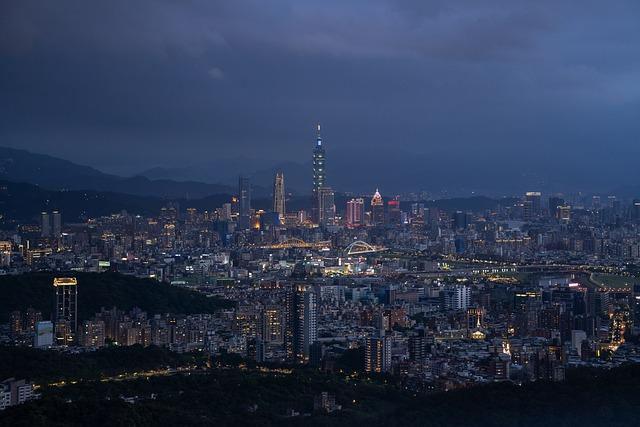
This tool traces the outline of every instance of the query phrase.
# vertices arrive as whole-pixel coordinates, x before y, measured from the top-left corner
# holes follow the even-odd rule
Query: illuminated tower
[[[293,288],[287,292],[286,310],[285,347],[286,353],[289,360],[302,363],[308,362],[310,354],[310,347],[317,339],[317,309],[316,294],[312,291],[310,287],[303,284],[293,285]]]
[[[77,329],[77,282],[76,278],[54,278],[53,285],[55,289],[56,297],[55,315],[56,329],[56,343],[59,345],[68,345],[72,343]]]
[[[377,189],[371,201],[371,207],[372,211],[371,213],[372,221],[373,225],[380,225],[384,224],[384,202],[382,197]]]
[[[319,194],[320,188],[325,186],[326,177],[325,164],[325,151],[322,145],[322,139],[320,133],[320,123],[317,126],[317,138],[316,145],[313,151],[313,182],[312,205],[312,214],[313,220],[318,224],[320,220],[319,203],[320,205]]]
[[[273,211],[278,213],[282,221],[285,215],[285,197],[284,174],[280,172],[275,175],[273,195]]]

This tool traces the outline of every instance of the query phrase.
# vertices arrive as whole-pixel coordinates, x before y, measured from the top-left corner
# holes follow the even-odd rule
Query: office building
[[[400,207],[400,203],[399,196],[387,202],[388,209],[386,219],[389,224],[397,225],[402,223],[402,212]]]
[[[318,191],[318,206],[319,212],[318,223],[321,225],[330,225],[334,223],[336,210],[335,209],[335,205],[334,192],[331,187],[321,187]]]
[[[54,278],[53,285],[55,289],[56,297],[55,317],[56,327],[56,344],[61,345],[68,345],[73,342],[77,328],[77,282],[76,278],[66,278]]]
[[[41,237],[46,238],[51,236],[51,220],[49,214],[46,212],[42,212],[41,215]]]
[[[62,232],[62,220],[60,212],[56,211],[52,211],[52,237],[57,239],[61,236]]]
[[[50,321],[40,321],[35,324],[34,347],[39,348],[46,348],[51,347],[54,343],[54,324]]]
[[[239,208],[239,221],[238,221],[240,229],[249,229],[251,225],[251,189],[250,178],[241,176],[239,178],[238,194]]]
[[[371,219],[373,225],[380,225],[384,224],[384,202],[382,197],[377,188],[375,193],[371,200]]]
[[[286,213],[285,206],[285,191],[284,174],[280,172],[276,173],[274,181],[273,198],[273,211],[279,214],[279,216],[283,222]]]
[[[531,220],[539,217],[541,212],[541,193],[536,191],[525,192],[525,198],[523,206],[523,219],[527,220]]]
[[[287,292],[287,302],[285,340],[285,348],[288,360],[300,362],[306,362],[309,360],[311,344],[317,340],[317,297],[310,287],[301,284],[295,285]]]
[[[347,201],[346,216],[346,225],[349,227],[358,227],[364,225],[364,199],[360,198],[355,198]]]

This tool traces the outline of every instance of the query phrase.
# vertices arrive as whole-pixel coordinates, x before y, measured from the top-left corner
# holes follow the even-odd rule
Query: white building
[[[35,328],[34,347],[39,348],[45,348],[49,347],[53,345],[54,327],[52,321],[41,321],[36,323]]]

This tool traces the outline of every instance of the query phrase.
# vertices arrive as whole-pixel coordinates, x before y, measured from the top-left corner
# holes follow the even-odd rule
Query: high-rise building
[[[77,328],[77,278],[72,278],[65,277],[61,278],[54,278],[53,284],[56,294],[56,309],[55,313],[56,329],[56,341],[58,345],[68,345],[73,342]]]
[[[634,199],[632,203],[632,215],[634,220],[639,220],[640,218],[640,199]]]
[[[571,206],[557,206],[557,218],[563,221],[570,221],[571,217]]]
[[[318,191],[318,213],[319,211],[318,223],[322,225],[329,225],[334,223],[335,217],[335,205],[334,192],[331,187],[321,187]]]
[[[79,342],[83,347],[100,348],[105,345],[105,323],[101,320],[88,320],[83,323],[79,335]]]
[[[320,209],[319,205],[320,201],[319,194],[320,188],[324,187],[326,181],[325,158],[325,151],[322,144],[322,139],[320,133],[320,123],[317,126],[317,134],[316,145],[313,151],[313,181],[312,204],[313,202],[312,211],[312,218],[316,223],[320,223]]]
[[[400,224],[402,221],[402,212],[400,207],[400,203],[399,196],[396,196],[395,198],[387,202],[388,210],[386,218],[387,222],[391,224]]]
[[[19,311],[14,311],[10,313],[10,332],[12,336],[20,335],[23,331],[23,324],[22,313]]]
[[[364,224],[364,200],[361,198],[355,198],[347,201],[346,218],[346,222],[347,226],[352,227],[356,227],[360,226]]]
[[[273,200],[273,211],[278,213],[283,222],[286,213],[285,208],[285,193],[284,174],[280,172],[276,173],[274,181]]]
[[[38,311],[31,307],[29,307],[26,312],[25,317],[25,321],[23,326],[26,331],[31,332],[35,332],[35,327],[38,322],[42,321],[42,312]]]
[[[49,214],[46,212],[42,212],[41,215],[41,237],[50,237],[51,233],[51,222]]]
[[[549,215],[553,217],[557,215],[557,208],[560,206],[564,206],[565,204],[564,198],[563,198],[558,195],[554,195],[556,196],[549,197],[548,202]]]
[[[408,341],[409,359],[413,361],[422,361],[427,358],[428,350],[430,350],[427,337],[426,338],[424,329],[419,329],[415,335],[410,336]]]
[[[371,337],[366,339],[365,344],[365,371],[368,372],[381,373],[388,372],[391,367],[391,341],[389,337],[383,336],[381,337]]]
[[[34,347],[39,348],[44,348],[49,347],[53,345],[54,331],[54,324],[50,321],[40,321],[35,324]]]
[[[450,285],[441,291],[443,307],[447,310],[465,310],[469,307],[471,299],[471,290],[469,286],[465,285]]]
[[[306,363],[309,360],[311,344],[317,340],[317,298],[315,293],[310,287],[303,284],[293,285],[293,288],[287,292],[287,299],[285,341],[285,348],[288,359],[294,361]]]
[[[250,228],[251,222],[251,188],[250,179],[247,177],[240,176],[239,179],[238,195],[239,203],[239,227],[242,229],[246,229]]]
[[[379,225],[384,224],[384,202],[382,197],[377,188],[375,193],[371,200],[371,220],[374,225]]]
[[[59,211],[53,211],[52,214],[52,237],[57,238],[61,237],[62,231],[62,222],[61,215]]]
[[[468,214],[462,211],[456,211],[454,215],[453,214],[454,224],[454,229],[459,230],[463,230],[467,228],[468,224]]]
[[[541,210],[541,193],[536,191],[525,192],[524,209],[523,216],[525,220],[530,220],[539,217]]]
[[[283,315],[281,307],[277,305],[268,305],[263,308],[261,319],[261,337],[263,342],[270,343],[283,343],[283,326],[282,321]]]

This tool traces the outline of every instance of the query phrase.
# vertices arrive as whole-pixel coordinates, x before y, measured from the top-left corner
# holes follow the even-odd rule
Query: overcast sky
[[[313,143],[314,123],[321,120],[327,148],[344,154],[363,153],[364,159],[394,150],[414,159],[453,161],[466,168],[499,167],[506,163],[523,162],[534,173],[536,164],[582,163],[593,173],[608,174],[637,162],[640,146],[640,1],[424,0],[308,1],[68,0],[45,1],[9,0],[0,1],[0,144],[55,155],[117,173],[131,173],[155,166],[183,165],[213,157],[237,157],[307,161]]]

